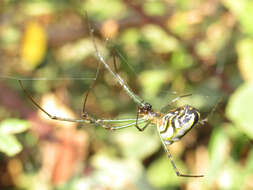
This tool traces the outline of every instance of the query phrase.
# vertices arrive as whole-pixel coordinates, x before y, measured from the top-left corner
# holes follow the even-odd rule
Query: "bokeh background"
[[[253,190],[253,152],[252,148],[253,130],[253,81],[253,0],[146,0],[140,1],[126,0],[0,0],[0,149],[0,189],[59,190],[174,190],[236,189]],[[94,35],[100,51],[108,63],[113,67],[113,57],[116,56],[118,72],[135,92],[141,97],[152,104],[154,109],[159,111],[177,96],[190,93],[194,94],[173,104],[171,108],[185,104],[189,104],[199,109],[203,118],[208,116],[208,123],[195,128],[180,141],[170,147],[179,170],[184,173],[205,174],[205,178],[181,178],[176,176],[163,149],[155,127],[150,127],[141,133],[133,127],[128,129],[113,132],[91,125],[52,121],[44,114],[33,106],[24,94],[16,79],[29,79],[23,81],[26,88],[41,106],[54,115],[80,118],[84,96],[95,78],[98,63],[86,22],[85,11],[88,13],[90,22],[94,29]],[[91,90],[87,103],[86,110],[96,118],[135,118],[137,106],[125,93],[105,68],[101,68],[96,84]]]

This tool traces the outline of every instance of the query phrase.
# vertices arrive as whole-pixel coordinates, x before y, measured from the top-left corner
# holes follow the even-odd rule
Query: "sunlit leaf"
[[[4,135],[5,134],[15,134],[23,132],[29,128],[30,127],[29,122],[25,121],[27,120],[13,119],[7,119],[3,121],[0,124],[0,134]]]
[[[18,179],[16,179],[17,185],[19,189],[33,190],[38,189],[48,189],[50,185],[47,179],[49,178],[42,177],[36,173],[30,172],[26,173],[24,173],[24,174],[18,177]]]
[[[236,125],[237,128],[244,133],[253,140],[253,122],[252,111],[253,103],[252,99],[253,95],[253,84],[251,81],[240,86],[234,93],[229,100],[228,105],[226,109],[226,113],[227,117],[233,121]]]
[[[53,12],[55,7],[54,4],[50,3],[50,1],[45,1],[37,0],[39,1],[35,0],[37,1],[27,1],[30,2],[23,5],[25,5],[24,8],[25,12],[29,15],[35,16],[39,16],[45,14],[51,14],[52,10]]]
[[[40,64],[44,57],[46,52],[47,46],[47,36],[46,32],[44,28],[40,23],[33,21],[26,24],[23,40],[22,48],[21,51],[21,55],[23,62],[24,67],[28,70],[32,70],[33,69]]]
[[[0,33],[0,38],[1,42],[5,44],[5,45],[15,43],[19,40],[20,36],[20,31],[13,27],[5,27],[7,28],[3,28],[1,34]]]
[[[142,32],[145,37],[152,45],[154,51],[158,53],[167,53],[172,51],[179,47],[176,39],[167,35],[162,29],[156,26],[152,25],[146,25],[142,30]]]
[[[141,36],[140,32],[136,29],[134,28],[130,28],[125,31],[121,33],[121,41],[127,45],[129,46],[130,44],[133,49],[134,45],[136,45],[139,40],[140,40]]]
[[[211,138],[209,144],[210,160],[210,164],[208,172],[208,177],[210,177],[210,179],[211,183],[214,178],[218,175],[220,171],[219,168],[223,165],[225,160],[228,153],[228,138],[224,131],[225,130],[221,127],[218,127],[213,130]]]
[[[119,131],[121,132],[116,132],[113,134],[113,138],[121,148],[122,153],[127,157],[132,158],[139,159],[137,160],[142,160],[156,151],[157,151],[161,144],[160,143],[159,138],[156,138],[156,136],[151,128],[152,132],[146,128],[145,133],[140,133],[135,129],[128,129],[130,130]]]
[[[172,65],[175,69],[185,69],[191,67],[193,64],[193,60],[190,55],[183,51],[177,51],[175,52],[174,52],[170,61]]]
[[[241,72],[242,77],[246,80],[253,80],[253,74],[252,76],[253,70],[253,39],[248,38],[240,41],[237,46],[237,50],[239,58],[238,65]]]
[[[91,51],[93,54],[94,48],[93,50],[93,45],[91,41],[92,40],[83,39],[85,40],[80,40],[76,42],[66,44],[63,47],[58,50],[56,55],[58,60],[64,62],[65,62],[68,64],[83,60],[85,58],[91,54]],[[102,50],[99,45],[99,50],[102,51]]]
[[[253,1],[251,0],[239,0],[241,1],[235,0],[223,0],[224,5],[234,14],[239,21],[241,26],[242,30],[247,33],[253,35],[253,27],[252,23],[253,11]]]
[[[177,11],[168,21],[168,27],[175,33],[187,36],[188,35],[192,33],[192,27],[189,27],[188,18],[189,20],[189,15],[184,12]]]
[[[232,189],[243,189],[242,187],[244,180],[244,175],[238,166],[238,164],[231,159],[228,159],[223,165],[222,169],[219,170],[220,172],[218,176],[218,182],[219,189],[229,190]],[[217,179],[217,176],[215,176],[216,177]]]
[[[253,150],[251,150],[248,157],[246,164],[246,167],[245,168],[248,173],[252,174],[253,172]]]
[[[179,185],[181,177],[180,179],[178,176],[176,176],[175,172],[172,167],[168,159],[165,155],[153,162],[147,171],[147,176],[150,183],[155,187],[159,188],[163,188],[167,187]],[[176,165],[181,168],[181,165],[179,164]]]
[[[83,10],[87,10],[90,16],[95,15],[96,15],[97,19],[101,19],[100,20],[110,17],[115,16],[113,17],[118,17],[124,13],[125,9],[121,1],[115,0],[100,0],[98,4],[97,2],[92,0],[88,0],[87,2],[86,0],[82,7],[85,9]]]
[[[148,70],[150,71],[145,71],[140,74],[139,77],[140,82],[143,87],[144,91],[143,95],[144,94],[147,94],[152,97],[156,96],[162,86],[162,85],[168,78],[170,73],[169,73],[165,70]]]
[[[113,189],[124,189],[126,188],[126,184],[139,185],[145,185],[142,183],[146,183],[141,179],[143,168],[140,162],[133,159],[121,159],[106,155],[105,153],[101,152],[92,157],[91,160],[91,164],[94,168],[98,169],[94,173],[93,179],[98,185],[96,186],[99,186],[104,187],[109,186]],[[144,189],[148,189],[150,188],[146,188]]]
[[[60,101],[55,94],[51,93],[47,93],[49,94],[45,94],[42,98],[42,104],[41,102],[42,107],[46,110],[52,115],[54,115],[60,117],[71,118],[75,118],[74,114],[70,108],[69,108]],[[39,112],[39,115],[46,121],[56,125],[57,126],[70,127],[70,128],[75,126],[77,124],[74,122],[64,122],[57,120],[51,120],[45,113],[41,112]]]
[[[166,5],[165,4],[164,5],[162,1],[147,1],[144,5],[143,9],[149,14],[152,15],[163,15],[165,13],[166,9]]]
[[[22,150],[22,146],[18,141],[15,136],[11,135],[6,135],[0,134],[0,151],[3,152],[9,156],[13,156],[18,153]]]

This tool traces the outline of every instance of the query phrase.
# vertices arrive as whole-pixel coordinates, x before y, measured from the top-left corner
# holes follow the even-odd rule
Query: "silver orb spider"
[[[83,119],[77,119],[61,117],[56,116],[51,114],[40,106],[34,99],[31,95],[24,87],[22,80],[18,80],[21,87],[25,94],[34,105],[36,107],[47,115],[50,119],[71,122],[91,124],[100,127],[110,130],[117,130],[126,128],[131,127],[136,127],[139,131],[143,131],[150,125],[156,125],[159,136],[165,151],[168,157],[177,176],[184,177],[202,177],[205,175],[194,175],[184,174],[179,172],[173,159],[168,146],[175,142],[179,141],[182,137],[188,133],[192,128],[207,121],[207,118],[200,120],[200,112],[195,108],[189,105],[185,105],[183,106],[169,111],[165,114],[158,112],[154,111],[150,103],[146,102],[136,95],[122,78],[119,74],[115,73],[107,63],[101,54],[98,50],[93,33],[93,30],[90,26],[89,21],[87,21],[89,30],[90,36],[92,40],[96,55],[99,61],[96,77],[94,82],[90,87],[87,92],[84,100],[83,109],[82,115]],[[88,96],[91,87],[95,84],[99,70],[101,64],[109,71],[112,76],[119,84],[124,90],[127,94],[137,105],[137,111],[136,118],[132,119],[114,119],[110,120],[104,119],[96,119],[90,116],[85,110],[85,106]],[[169,104],[169,106],[173,103],[179,100],[184,97],[190,96],[192,94],[188,94],[179,96],[171,101]],[[138,124],[146,124],[141,128]]]

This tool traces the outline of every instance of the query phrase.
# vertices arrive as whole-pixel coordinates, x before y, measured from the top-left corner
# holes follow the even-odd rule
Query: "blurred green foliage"
[[[9,156],[13,156],[20,152],[22,150],[22,146],[19,142],[14,135],[25,131],[29,128],[29,126],[28,122],[24,120],[14,119],[7,119],[0,122],[0,151],[8,155]]]
[[[251,100],[253,96],[253,86],[252,82],[248,82],[239,87],[230,99],[227,108],[227,116],[235,123],[239,130],[240,130],[250,138],[253,139],[253,129],[251,126],[253,123],[253,119],[251,113],[251,108],[253,104]]]
[[[100,0],[62,1],[26,0],[18,1],[2,0],[0,4],[0,130],[0,189],[28,189],[33,190],[42,189],[73,190],[85,189],[90,190],[106,189],[121,190],[209,189],[214,190],[253,189],[252,177],[253,169],[253,120],[251,115],[253,92],[252,78],[253,74],[253,27],[252,23],[253,5],[252,0],[195,1],[179,0],[181,1],[153,0],[138,1],[128,0]],[[178,178],[161,146],[155,127],[151,127],[141,133],[134,128],[117,131],[109,131],[84,124],[61,122],[53,122],[31,104],[18,85],[16,78],[25,78],[24,85],[40,105],[53,115],[80,118],[84,95],[95,78],[98,66],[98,62],[88,30],[84,10],[88,13],[99,50],[113,69],[113,55],[117,58],[116,69],[134,92],[151,104],[155,110],[167,111],[180,105],[189,104],[199,109],[203,118],[208,117],[208,123],[195,128],[180,141],[171,146],[171,151],[179,170],[185,173],[204,174],[205,178]],[[106,69],[102,66],[95,85],[91,90],[87,102],[86,111],[97,118],[136,118],[136,104],[128,97]],[[190,93],[194,94],[168,107],[169,102],[175,97]]]

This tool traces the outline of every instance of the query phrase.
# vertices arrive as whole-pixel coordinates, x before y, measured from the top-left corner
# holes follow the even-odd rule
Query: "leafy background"
[[[66,0],[62,1],[50,0],[1,0],[0,5],[0,121],[0,189],[49,189],[66,190],[89,189],[93,190],[180,189],[193,190],[202,189],[253,189],[253,154],[252,147],[253,131],[252,102],[253,94],[253,2],[249,0],[199,0],[195,1],[177,0],[147,0],[143,1],[123,0]],[[88,32],[84,11],[88,13],[99,49],[109,64],[113,67],[113,55],[116,55],[118,72],[135,92],[153,105],[154,109],[158,111],[179,95],[192,93],[193,95],[179,101],[174,107],[189,103],[199,109],[203,117],[208,116],[209,122],[203,126],[196,127],[180,141],[171,146],[171,150],[178,167],[182,172],[204,174],[205,178],[180,178],[176,176],[162,148],[154,126],[141,133],[134,128],[113,132],[87,125],[79,125],[72,123],[52,121],[28,101],[15,79],[20,78],[31,79],[24,82],[26,88],[42,106],[52,114],[80,118],[83,98],[95,76],[98,62]],[[105,68],[102,68],[95,86],[91,91],[86,109],[97,118],[134,118],[136,114],[136,104],[125,94]],[[34,80],[40,78],[47,80]]]

